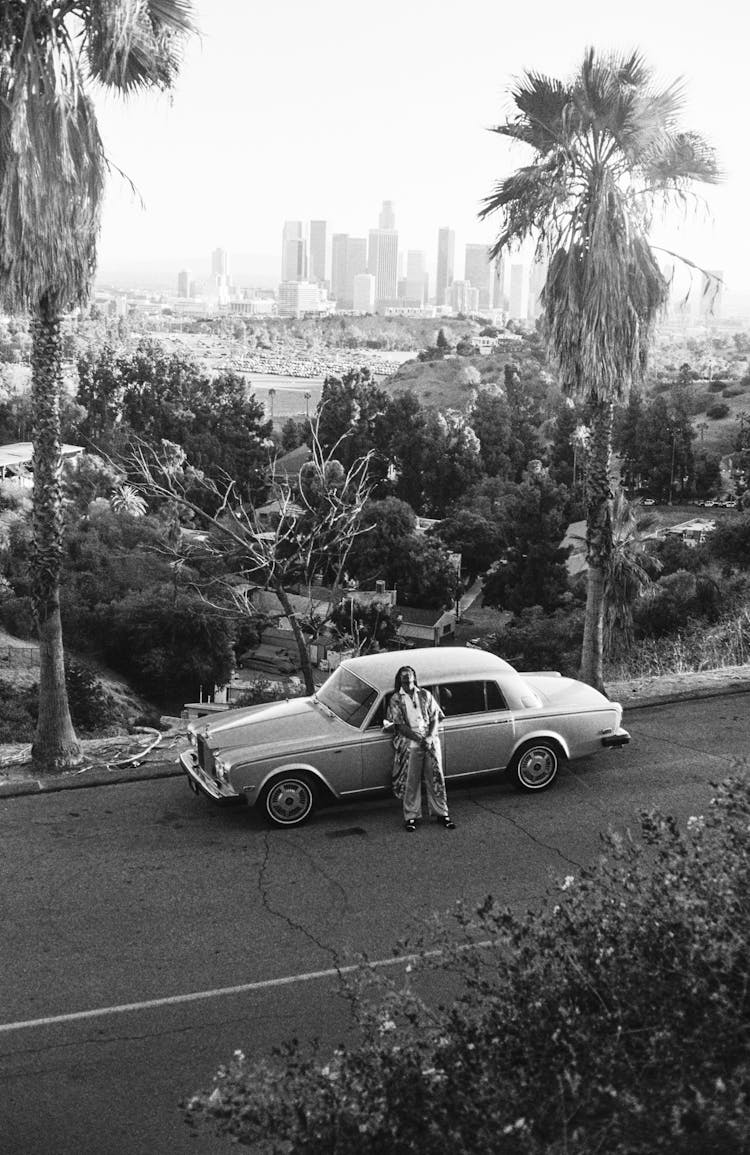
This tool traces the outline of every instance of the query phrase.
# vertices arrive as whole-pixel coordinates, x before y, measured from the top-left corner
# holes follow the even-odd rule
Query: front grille
[[[197,742],[197,748],[199,764],[205,773],[214,777],[214,760],[213,753],[202,735],[198,735]]]

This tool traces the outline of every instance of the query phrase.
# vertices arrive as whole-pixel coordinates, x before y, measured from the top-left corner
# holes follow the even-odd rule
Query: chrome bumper
[[[606,736],[601,739],[602,746],[609,748],[617,748],[628,744],[631,739],[630,733],[623,729],[619,729],[616,733]]]
[[[204,772],[198,761],[197,755],[191,748],[182,752],[179,757],[179,761],[192,789],[197,793],[202,792],[216,801],[240,797],[231,786],[220,784]]]

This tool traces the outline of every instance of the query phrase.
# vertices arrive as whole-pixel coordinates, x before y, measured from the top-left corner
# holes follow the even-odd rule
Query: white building
[[[371,313],[375,312],[376,288],[376,278],[370,273],[361,273],[354,276],[353,287],[353,307],[356,312]]]
[[[464,279],[474,288],[478,290],[478,306],[481,311],[487,310],[491,304],[491,276],[492,268],[489,256],[489,249],[487,245],[471,243],[465,245],[465,260]]]
[[[294,280],[280,283],[278,294],[278,312],[280,316],[299,316],[309,312],[327,312],[329,307],[327,296],[318,285],[305,281],[298,281]]]

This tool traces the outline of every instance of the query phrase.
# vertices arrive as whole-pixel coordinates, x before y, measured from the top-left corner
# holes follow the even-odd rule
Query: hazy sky
[[[110,158],[134,183],[146,206],[140,205],[123,179],[113,175],[105,207],[100,249],[100,269],[157,261],[174,270],[190,259],[195,276],[207,273],[211,250],[219,245],[236,254],[263,254],[271,271],[280,264],[280,236],[284,219],[326,219],[331,231],[363,236],[376,224],[382,200],[394,200],[401,248],[424,248],[434,260],[438,226],[449,225],[457,231],[457,276],[461,274],[464,243],[491,241],[494,225],[476,221],[478,205],[496,180],[523,162],[524,154],[486,130],[508,112],[508,85],[526,69],[568,77],[580,62],[585,48],[641,50],[662,82],[685,78],[685,125],[703,132],[717,149],[725,184],[709,192],[710,216],[671,222],[660,238],[709,268],[722,269],[729,289],[750,289],[750,248],[746,226],[750,177],[746,23],[739,0],[629,0],[618,5],[601,0],[548,0],[511,4],[497,0],[379,0],[374,4],[351,0],[197,0],[196,11],[201,37],[189,46],[173,99],[152,95],[124,102],[108,97],[99,100],[101,129]]]

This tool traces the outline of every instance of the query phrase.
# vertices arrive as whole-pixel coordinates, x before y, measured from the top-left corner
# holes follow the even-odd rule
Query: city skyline
[[[370,21],[340,0],[322,0],[313,8],[299,0],[258,10],[234,0],[197,0],[196,13],[202,36],[189,45],[173,98],[140,97],[128,102],[97,96],[102,135],[113,164],[105,206],[100,249],[100,273],[164,270],[170,281],[184,265],[219,245],[236,256],[237,267],[255,267],[261,278],[275,275],[279,231],[285,219],[327,220],[329,231],[361,237],[377,226],[383,200],[393,201],[404,248],[427,252],[432,266],[437,228],[446,225],[455,231],[457,255],[469,244],[492,243],[497,223],[477,221],[479,206],[496,181],[522,164],[526,156],[487,130],[507,115],[509,86],[527,69],[569,77],[590,43],[601,51],[640,48],[661,83],[685,78],[684,126],[700,131],[714,144],[727,180],[707,194],[708,214],[656,222],[653,239],[707,268],[724,268],[728,289],[750,289],[750,248],[744,223],[750,165],[739,120],[746,103],[742,73],[744,44],[735,3],[716,0],[709,20],[691,20],[683,2],[665,0],[658,6],[636,0],[625,10],[610,11],[591,0],[574,0],[563,12],[549,0],[541,0],[532,23],[522,11],[500,9],[488,0],[468,0],[450,22],[425,0],[406,6],[383,0],[378,19]],[[125,171],[143,197],[144,209],[117,170]],[[323,62],[312,75],[310,60]]]

